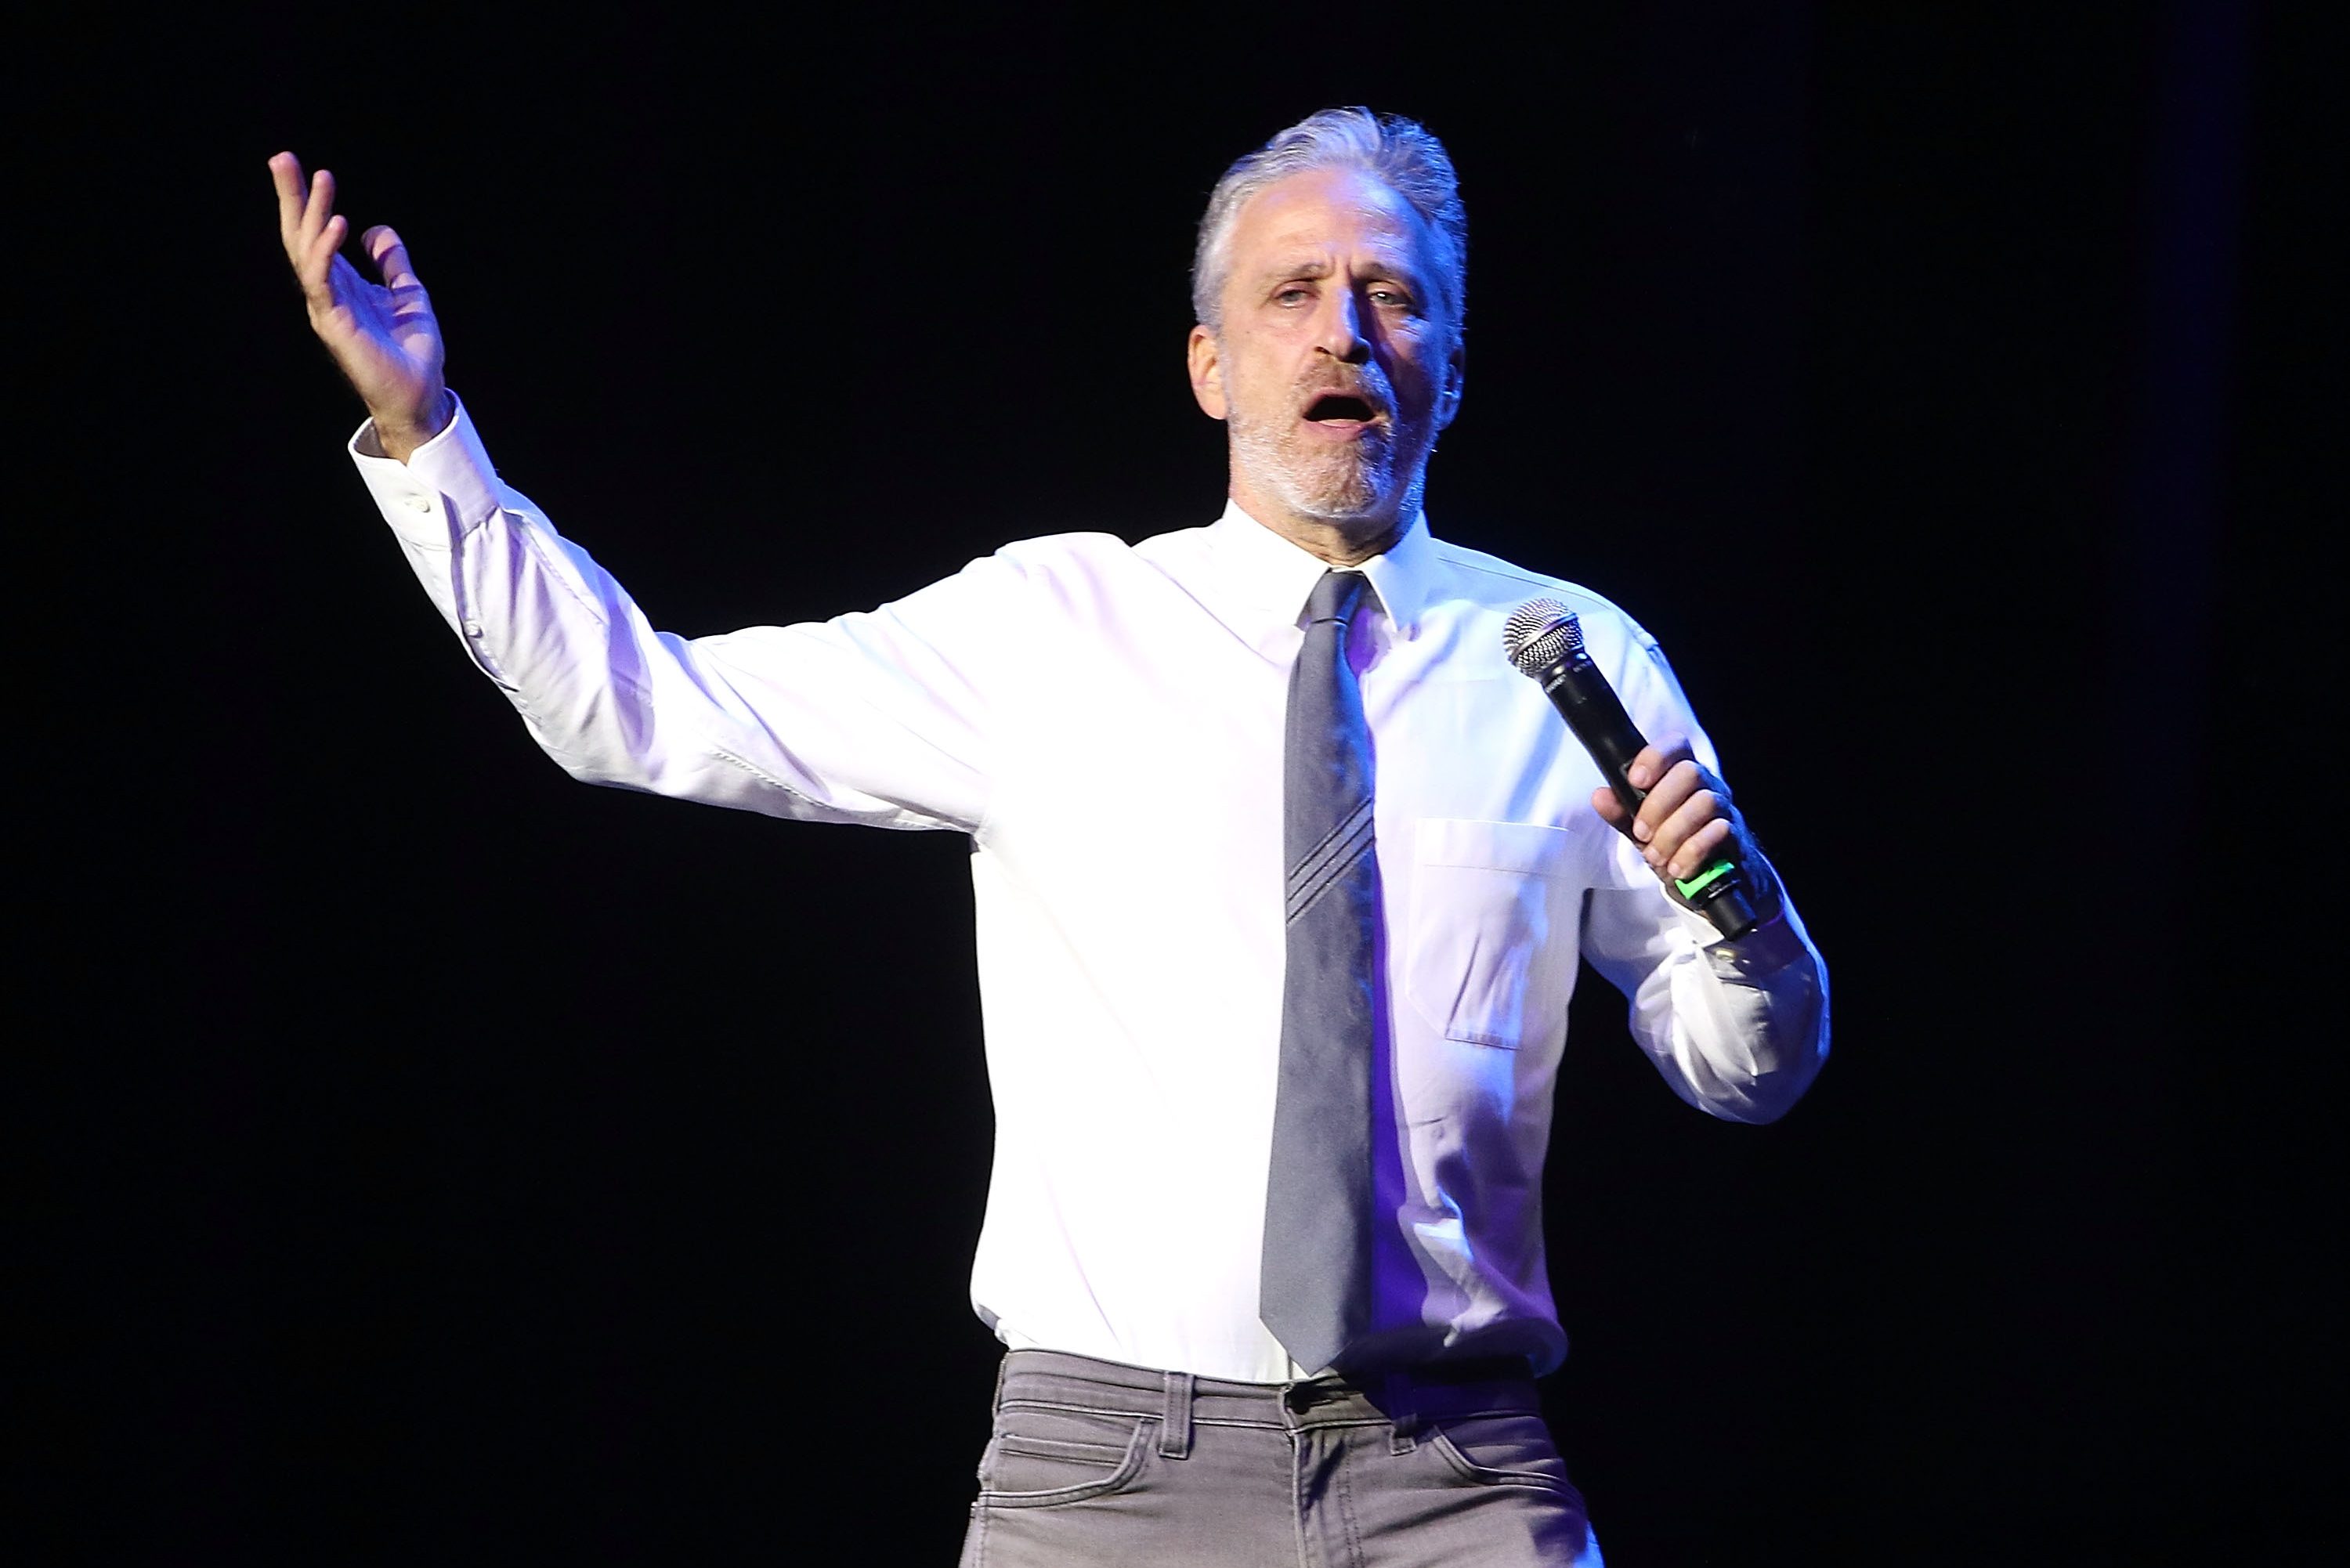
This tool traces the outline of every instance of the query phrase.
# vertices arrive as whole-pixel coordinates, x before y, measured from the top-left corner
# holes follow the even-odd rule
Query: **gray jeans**
[[[1402,1376],[1361,1388],[1331,1377],[1284,1386],[1196,1378],[1051,1352],[1022,1350],[1005,1355],[962,1568],[1601,1568],[1580,1496],[1569,1483],[1529,1378],[1505,1376],[1469,1381]]]

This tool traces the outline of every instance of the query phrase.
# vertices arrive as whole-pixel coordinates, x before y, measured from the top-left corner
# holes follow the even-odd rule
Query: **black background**
[[[354,223],[397,223],[442,314],[451,369],[502,469],[680,633],[817,617],[892,597],[1014,537],[1082,527],[1139,536],[1215,514],[1223,454],[1181,375],[1191,223],[1227,161],[1313,108],[1357,101],[1422,117],[1455,153],[1472,217],[1469,391],[1428,496],[1439,532],[1616,597],[1661,637],[1834,969],[1837,1058],[1789,1119],[1759,1132],[1689,1113],[1641,1062],[1604,986],[1579,995],[1550,1174],[1553,1275],[1576,1349],[1547,1396],[1614,1563],[2288,1559],[2304,1546],[2303,1421],[2336,1377],[2316,1295],[2338,1244],[2308,1196],[2327,1159],[2324,815],[2291,680],[2319,659],[2314,618],[2294,607],[2317,529],[2315,54],[2281,15],[2232,9],[1804,6],[1592,5],[1506,24],[1467,11],[871,20],[720,26],[681,8],[142,18],[31,50],[17,258],[39,421],[16,453],[32,624],[26,969],[31,1283],[63,1311],[28,1347],[55,1560],[518,1563],[763,1559],[846,1524],[868,1535],[851,1561],[950,1562],[983,1440],[996,1347],[963,1299],[991,1147],[962,840],[792,826],[574,785],[546,762],[423,602],[339,450],[358,411],[308,334],[279,252],[265,159],[283,147],[338,171]]]

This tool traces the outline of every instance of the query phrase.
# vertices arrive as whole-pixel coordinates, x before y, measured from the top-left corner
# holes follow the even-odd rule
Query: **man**
[[[1580,589],[1431,539],[1419,509],[1427,459],[1461,400],[1466,222],[1443,148],[1412,122],[1345,109],[1311,116],[1228,171],[1201,227],[1188,361],[1197,400],[1229,429],[1230,504],[1217,523],[1128,545],[1104,534],[1024,541],[876,612],[687,641],[656,633],[617,583],[497,479],[465,414],[442,383],[438,325],[396,234],[366,234],[381,287],[342,261],[331,177],[274,159],[284,237],[318,332],[370,410],[353,454],[430,595],[551,756],[579,778],[794,817],[970,833],[997,1147],[972,1299],[1008,1348],[964,1561],[995,1564],[1597,1563],[1586,1520],[1542,1421],[1531,1380],[1565,1355],[1543,1260],[1539,1180],[1577,951],[1632,998],[1634,1033],[1685,1099],[1731,1120],[1767,1121],[1802,1094],[1827,1046],[1825,971],[1741,818],[1655,643],[1615,607]],[[1631,770],[1648,799],[1631,817],[1501,647],[1503,617],[1534,596],[1565,599],[1650,745]],[[1764,918],[1727,941],[1665,889],[1721,857],[1739,863]]]

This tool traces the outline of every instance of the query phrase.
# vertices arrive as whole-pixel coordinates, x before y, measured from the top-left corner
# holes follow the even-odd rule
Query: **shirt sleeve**
[[[1678,1095],[1696,1107],[1729,1120],[1761,1124],[1783,1115],[1809,1086],[1829,1049],[1830,1016],[1826,970],[1781,880],[1781,909],[1735,942],[1724,940],[1704,918],[1676,904],[1628,840],[1614,834],[1602,882],[1588,894],[1582,936],[1584,957],[1630,1000],[1630,1031]],[[1642,732],[1653,737],[1678,731],[1690,736],[1700,761],[1718,773],[1716,757],[1654,639],[1634,627],[1617,682],[1619,694]],[[1766,865],[1758,873],[1777,881],[1776,871]]]
[[[826,621],[689,639],[655,630],[620,585],[521,495],[500,483],[462,403],[449,427],[402,462],[372,454],[366,425],[351,441],[352,458],[429,596],[479,667],[512,702],[538,744],[576,779],[777,815],[897,827],[976,830],[987,810],[990,630],[1019,612],[1021,572],[998,556],[889,606]]]

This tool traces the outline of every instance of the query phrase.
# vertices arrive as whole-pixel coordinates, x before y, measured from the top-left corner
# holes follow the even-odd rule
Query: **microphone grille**
[[[1535,598],[1523,603],[1509,616],[1503,629],[1503,649],[1516,669],[1530,677],[1539,677],[1542,671],[1583,654],[1584,643],[1578,619],[1564,604],[1551,598]]]

